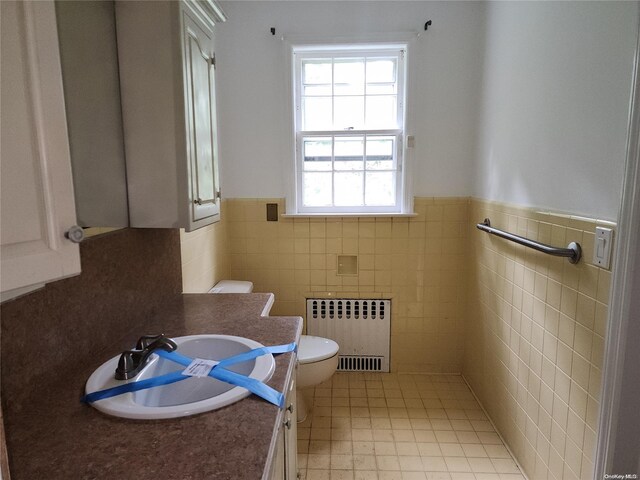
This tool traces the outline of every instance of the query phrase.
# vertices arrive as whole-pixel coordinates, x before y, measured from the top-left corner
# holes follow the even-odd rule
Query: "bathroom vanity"
[[[229,294],[221,295],[194,294],[174,296],[161,305],[156,316],[114,344],[105,345],[96,338],[94,351],[79,352],[74,371],[52,369],[46,377],[28,378],[29,372],[4,373],[3,392],[5,404],[5,417],[12,479],[46,478],[51,479],[89,478],[94,479],[128,478],[145,479],[291,479],[296,477],[295,454],[295,353],[275,355],[276,369],[268,385],[287,394],[286,409],[281,409],[253,395],[221,409],[188,417],[151,421],[137,421],[108,416],[80,402],[86,380],[93,370],[111,356],[131,347],[140,334],[160,332],[172,337],[208,333],[243,336],[267,345],[287,344],[299,340],[302,323],[300,317],[260,317],[271,294]],[[20,336],[20,331],[3,334]],[[4,311],[10,318],[12,311]],[[24,351],[25,355],[37,353]]]

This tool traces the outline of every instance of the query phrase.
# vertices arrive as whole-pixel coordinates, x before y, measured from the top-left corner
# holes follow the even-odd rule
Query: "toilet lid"
[[[330,358],[338,353],[339,347],[335,341],[328,339],[316,336],[302,335],[298,347],[298,362],[303,364],[316,362]]]

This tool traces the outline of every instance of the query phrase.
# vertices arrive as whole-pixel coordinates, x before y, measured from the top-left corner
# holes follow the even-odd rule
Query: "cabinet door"
[[[215,110],[215,59],[213,49],[213,32],[203,27],[189,15],[189,10],[184,10],[184,49],[186,84],[187,144],[189,159],[192,212],[192,223],[219,214],[220,202],[217,166],[217,134]]]
[[[1,291],[9,293],[2,298],[9,298],[52,280],[80,273],[79,246],[63,238],[65,231],[76,222],[69,149],[64,104],[54,2],[1,2],[1,100],[2,105],[0,150],[1,176]]]

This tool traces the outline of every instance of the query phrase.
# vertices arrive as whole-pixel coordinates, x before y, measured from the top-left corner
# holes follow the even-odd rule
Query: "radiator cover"
[[[391,301],[378,299],[332,299],[310,298],[307,302],[307,313],[306,318],[308,334],[333,339],[340,346],[338,371],[372,371],[389,372],[390,360],[390,335]]]

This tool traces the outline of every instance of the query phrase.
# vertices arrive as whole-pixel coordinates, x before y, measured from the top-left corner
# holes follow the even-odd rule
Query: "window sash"
[[[402,171],[403,131],[397,130],[347,131],[328,131],[298,132],[296,139],[296,155],[297,159],[296,178],[297,209],[298,213],[401,213],[403,196],[402,181],[403,183]],[[346,206],[336,205],[335,174],[348,173],[350,172],[361,172],[363,179],[362,191],[363,203],[367,195],[367,173],[391,173],[395,176],[394,187],[394,205],[358,205]],[[312,138],[332,138],[331,169],[323,171],[304,171],[304,141]],[[333,149],[336,139],[347,139],[350,138],[362,138],[365,145],[362,156],[363,165],[361,169],[353,170],[343,170],[335,168],[335,153]],[[395,141],[393,156],[394,161],[393,168],[385,169],[367,169],[366,164],[366,139],[372,137],[392,137]],[[304,205],[304,173],[321,173],[330,174],[331,180],[331,205],[319,206],[312,206]]]
[[[297,213],[401,213],[403,208],[404,192],[403,164],[404,138],[404,99],[405,77],[404,54],[407,46],[392,46],[394,47],[373,50],[369,49],[348,48],[335,50],[311,51],[298,51],[294,49],[294,81],[295,131],[296,139],[295,156],[296,209]],[[396,63],[395,82],[387,82],[395,85],[395,119],[397,128],[383,129],[367,128],[363,125],[359,128],[350,129],[302,130],[304,112],[302,102],[302,98],[313,98],[313,95],[303,96],[303,61],[315,59],[333,59],[332,63],[347,58],[363,58],[365,63],[364,91],[361,96],[365,100],[379,95],[367,93],[366,62],[369,60],[393,58]],[[387,136],[395,138],[394,168],[382,170],[367,170],[364,156],[362,170],[356,170],[362,173],[363,182],[362,193],[363,203],[367,196],[366,184],[368,172],[391,172],[395,177],[394,186],[395,192],[393,205],[372,205],[336,206],[335,180],[337,175],[345,170],[335,170],[335,158],[334,151],[335,139],[361,137],[366,142],[367,137]],[[304,183],[304,150],[303,140],[314,137],[328,137],[332,139],[331,169],[326,171],[331,176],[331,206],[305,206],[303,193]],[[331,93],[328,97],[332,99],[342,97],[334,93],[334,71],[332,66]],[[332,125],[334,113],[332,108]]]

